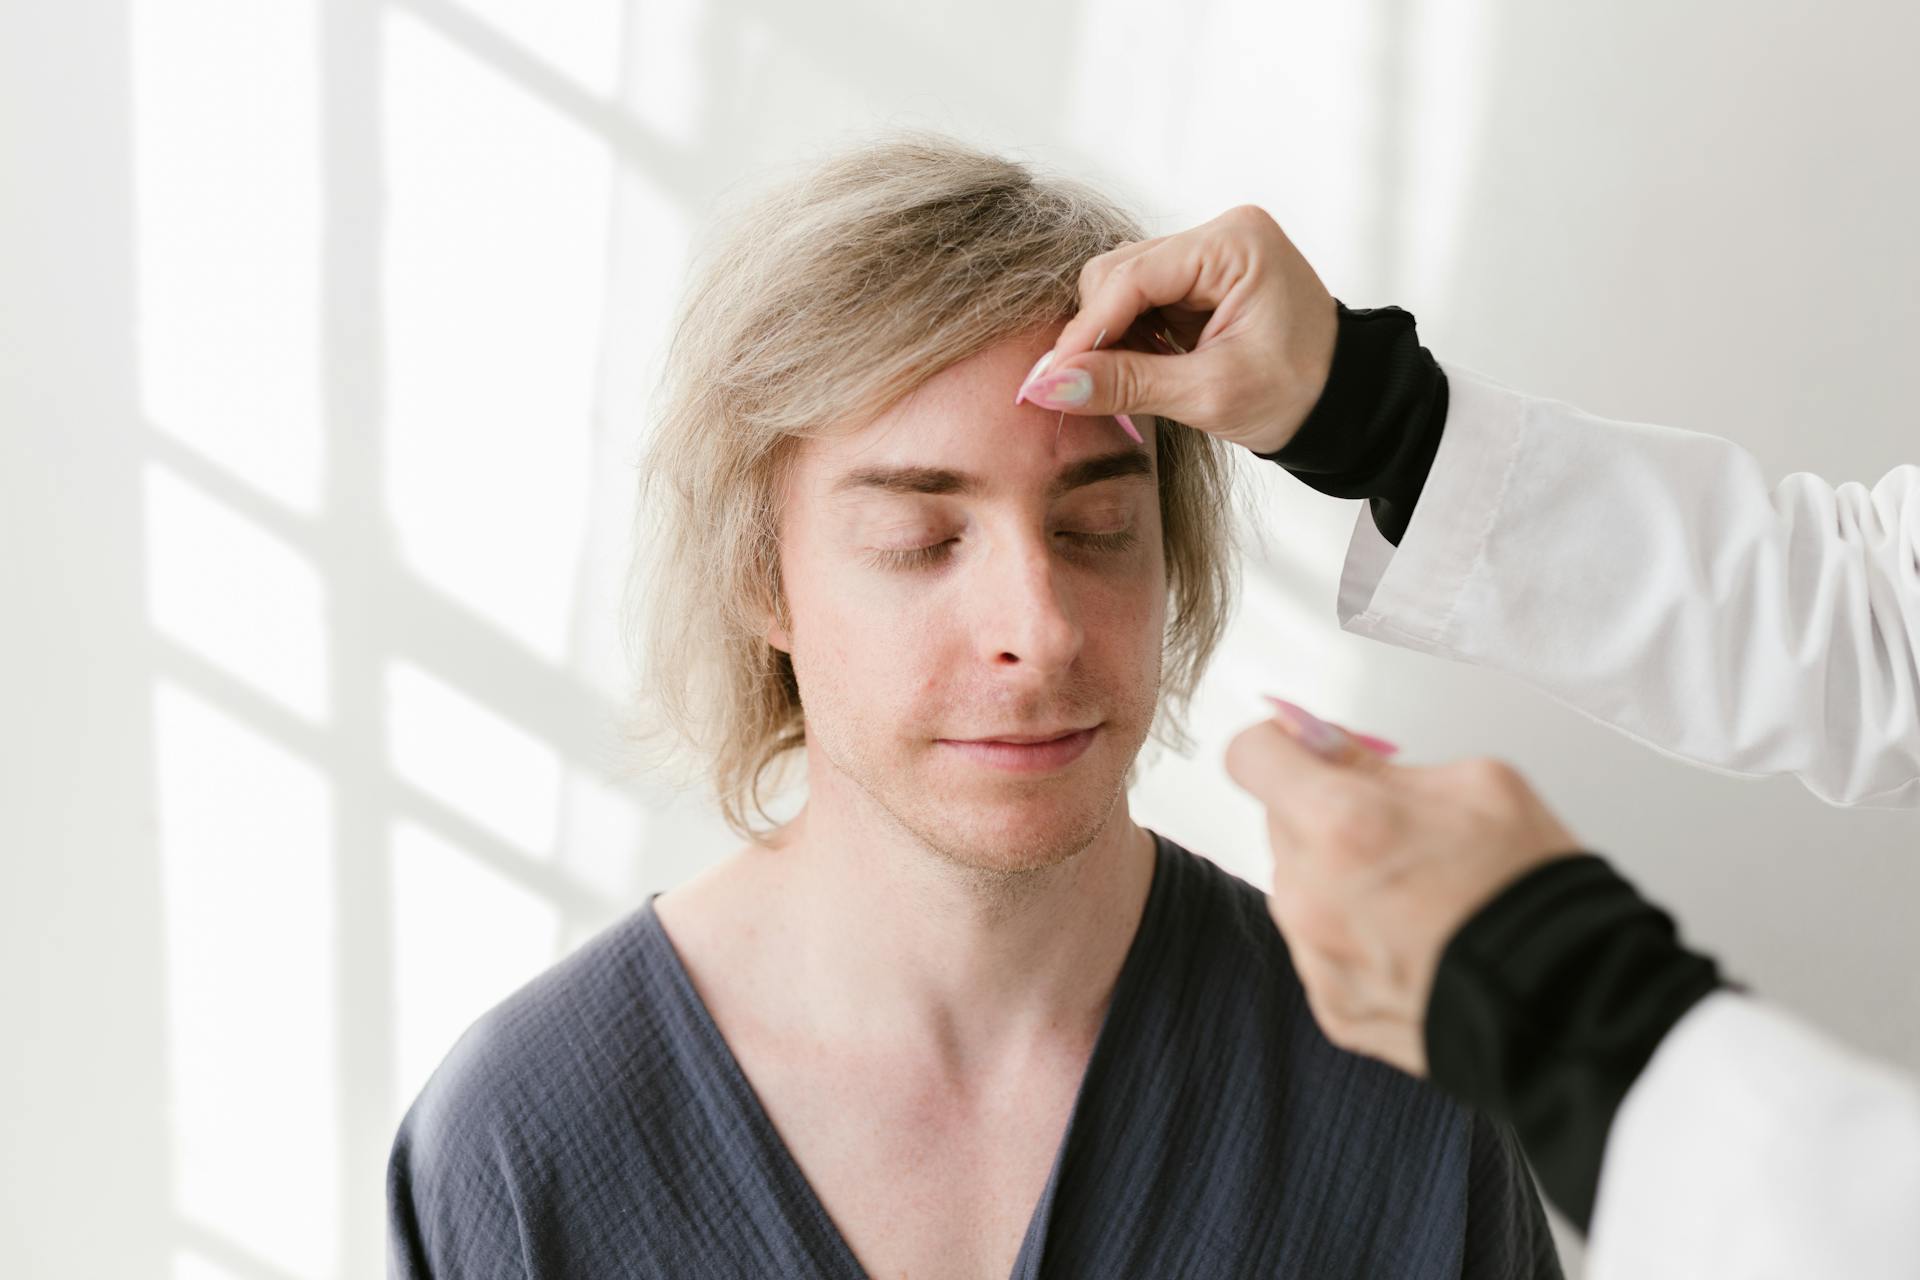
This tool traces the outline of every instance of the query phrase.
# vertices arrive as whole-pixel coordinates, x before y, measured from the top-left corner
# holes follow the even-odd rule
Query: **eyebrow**
[[[951,469],[917,466],[859,468],[842,475],[832,486],[832,493],[875,491],[889,493],[969,496],[981,492],[986,486],[980,477]],[[1059,471],[1048,488],[1048,497],[1057,497],[1069,491],[1109,479],[1152,476],[1152,461],[1143,449],[1131,448],[1083,459]]]

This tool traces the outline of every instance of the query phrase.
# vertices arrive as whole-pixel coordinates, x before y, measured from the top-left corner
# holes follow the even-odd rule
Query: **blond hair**
[[[1100,192],[935,134],[899,133],[845,151],[752,202],[698,262],[668,349],[639,498],[640,535],[623,609],[640,689],[628,741],[670,747],[650,754],[645,769],[668,763],[675,745],[693,749],[678,761],[710,780],[729,827],[760,842],[775,827],[764,806],[769,775],[806,737],[792,661],[764,639],[769,620],[786,624],[778,546],[778,496],[797,441],[867,424],[947,367],[1047,322],[1063,322],[1076,311],[1079,268],[1088,260],[1146,232]],[[1184,711],[1228,618],[1233,586],[1227,445],[1163,418],[1155,437],[1169,605],[1155,737],[1185,750]]]

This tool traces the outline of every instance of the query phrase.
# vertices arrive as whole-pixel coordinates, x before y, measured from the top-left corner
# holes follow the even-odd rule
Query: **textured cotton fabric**
[[[1538,1198],[1511,1132],[1388,1066],[1335,1049],[1316,1028],[1259,890],[1159,836],[1152,885],[1063,1139],[1012,1273],[1014,1278],[1129,1277],[1556,1277],[1561,1274]],[[863,1273],[762,1109],[679,961],[649,902],[487,1014],[461,1039],[408,1112],[393,1146],[388,1178],[390,1273],[398,1277],[860,1277]]]

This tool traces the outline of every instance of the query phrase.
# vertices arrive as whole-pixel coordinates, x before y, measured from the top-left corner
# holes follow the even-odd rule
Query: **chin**
[[[1146,732],[1128,724],[1108,725],[1090,749],[1061,772],[1037,776],[1006,774],[906,747],[895,754],[865,742],[837,751],[821,734],[809,743],[903,831],[950,864],[994,875],[1018,874],[1060,865],[1085,850],[1111,820],[1123,800],[1126,772]]]
[[[1109,786],[1082,785],[1052,792],[1036,789],[1020,795],[957,802],[945,813],[922,810],[898,816],[923,842],[950,861],[985,872],[1012,873],[1041,870],[1065,862],[1084,850],[1110,822],[1120,795],[1120,779],[1111,779]]]

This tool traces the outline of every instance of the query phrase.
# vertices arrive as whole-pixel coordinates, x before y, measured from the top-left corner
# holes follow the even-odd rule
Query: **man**
[[[777,553],[777,599],[714,608],[753,625],[703,645],[655,646],[656,655],[739,651],[708,674],[740,687],[723,720],[804,751],[806,796],[799,813],[695,880],[658,896],[487,1016],[460,1042],[411,1111],[395,1143],[390,1185],[393,1271],[424,1275],[1558,1276],[1540,1206],[1510,1133],[1400,1072],[1333,1047],[1317,1030],[1260,892],[1130,820],[1125,782],[1161,707],[1169,655],[1202,663],[1225,602],[1195,621],[1193,575],[1213,575],[1223,544],[1199,539],[1212,471],[1197,432],[1149,418],[1136,446],[1111,419],[1057,417],[1004,393],[1060,331],[1057,318],[985,341],[851,427],[789,436],[770,504],[739,485],[765,439],[713,426],[748,420],[745,367],[776,370],[784,397],[823,360],[765,357],[858,309],[868,340],[886,317],[926,310],[904,333],[965,324],[977,339],[1034,301],[951,305],[976,280],[966,249],[1073,259],[1078,232],[1046,242],[1033,229],[1085,217],[1021,168],[940,143],[857,152],[806,190],[835,192],[847,235],[780,243],[766,257],[805,277],[813,254],[874,254],[903,243],[959,246],[944,275],[836,261],[818,279],[862,278],[875,293],[843,303],[785,287],[755,323],[711,317],[679,349],[732,363],[681,382],[746,398],[664,418],[668,541],[655,611],[670,630],[734,587],[722,543]],[[694,294],[751,313],[764,298],[758,276]],[[808,200],[790,193],[743,243],[781,234]],[[778,546],[726,524],[765,509]],[[716,272],[754,272],[755,262],[721,254]],[[1061,270],[1009,272],[1057,289]],[[794,298],[813,299],[819,314],[792,321]],[[753,746],[715,757],[765,761]]]

